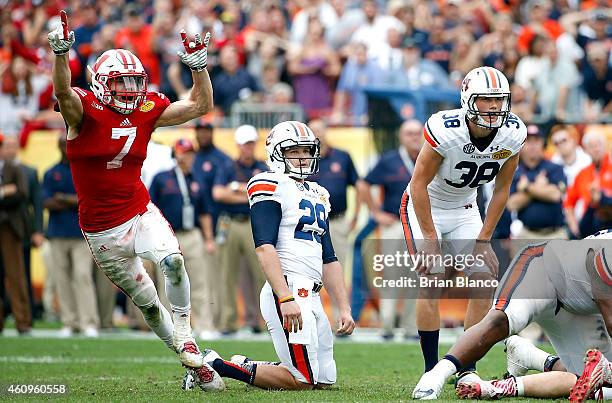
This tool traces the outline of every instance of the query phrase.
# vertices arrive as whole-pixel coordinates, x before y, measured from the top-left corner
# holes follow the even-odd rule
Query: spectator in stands
[[[511,85],[512,100],[511,98],[511,111],[522,119],[523,121],[528,122],[532,121],[533,119],[535,108],[535,101],[533,96],[524,88],[520,85],[516,83]]]
[[[281,82],[272,86],[269,96],[268,101],[272,103],[279,104],[288,104],[293,102],[294,95],[292,87],[286,83]],[[277,121],[283,121],[283,119],[278,118]]]
[[[219,19],[223,25],[222,35],[212,39],[215,41],[215,47],[220,51],[226,46],[230,45],[234,47],[237,52],[239,65],[244,67],[246,62],[245,45],[245,41],[243,36],[239,32],[239,28],[240,22],[239,18],[230,11],[223,11],[219,17]]]
[[[430,33],[426,41],[420,45],[423,59],[432,61],[436,63],[448,74],[450,71],[450,63],[451,53],[453,46],[447,39],[445,33],[445,21],[443,17],[439,15],[433,17]]]
[[[573,185],[575,178],[580,171],[591,164],[591,157],[579,146],[579,134],[576,128],[571,125],[556,125],[551,130],[550,139],[555,148],[555,154],[552,156],[551,161],[562,166],[567,179],[567,187],[569,188]]]
[[[155,14],[152,26],[154,33],[154,39],[153,44],[155,52],[158,56],[160,69],[160,92],[166,95],[173,102],[179,99],[179,95],[175,92],[170,79],[168,71],[173,64],[178,61],[177,53],[184,46],[177,40],[175,26],[175,18],[171,12],[159,12]],[[190,73],[185,81],[191,82],[191,77]],[[188,89],[183,89],[180,94],[183,95]]]
[[[25,221],[22,212],[22,204],[28,199],[28,188],[26,174],[11,162],[5,160],[3,142],[4,138],[0,133],[0,252],[3,262],[3,272],[0,281],[7,293],[10,300],[12,312],[15,319],[16,327],[20,335],[28,335],[32,326],[31,309],[28,296],[23,255],[23,240],[26,235]],[[4,293],[0,293],[0,334],[4,327]]]
[[[482,60],[480,54],[480,50],[475,41],[469,36],[459,36],[454,41],[449,63],[450,73],[450,79],[457,88],[460,88],[463,79],[469,71],[482,65]]]
[[[296,100],[304,109],[309,119],[331,113],[332,101],[332,88],[330,80],[338,76],[340,72],[340,63],[333,49],[326,44],[324,36],[324,28],[318,19],[310,18],[308,28],[308,33],[301,47],[291,52],[288,57],[288,72],[292,78],[295,91]]]
[[[545,36],[537,35],[530,41],[528,55],[521,57],[516,67],[514,78],[514,82],[529,92],[528,96],[533,97],[534,95],[535,81],[537,77],[544,69],[548,62],[545,53],[547,45],[549,41]]]
[[[176,165],[173,169],[159,173],[154,177],[149,191],[152,201],[160,210],[171,226],[176,235],[185,260],[185,266],[189,276],[190,282],[192,305],[192,327],[201,339],[210,339],[216,337],[217,333],[213,323],[214,315],[212,307],[219,306],[219,302],[213,299],[211,289],[217,285],[209,281],[211,277],[208,273],[217,269],[206,261],[205,252],[205,244],[213,241],[212,219],[209,209],[209,203],[206,199],[206,195],[200,183],[194,178],[192,171],[195,154],[195,147],[189,139],[181,138],[175,144],[173,149]],[[164,291],[160,289],[160,300],[167,305],[167,298]],[[163,277],[163,273],[158,273],[157,278]]]
[[[35,168],[21,162],[18,157],[19,146],[18,139],[14,136],[7,136],[4,140],[4,155],[5,161],[13,164],[23,171],[26,175],[28,187],[28,198],[22,205],[24,213],[26,228],[26,235],[23,240],[23,249],[25,270],[29,301],[32,309],[34,308],[31,279],[31,247],[38,248],[42,245],[44,239],[42,225],[43,227],[43,217],[41,191],[40,183],[38,179],[38,174]]]
[[[376,62],[368,57],[367,47],[361,43],[356,43],[352,46],[354,52],[352,56],[345,64],[342,68],[334,99],[334,108],[332,116],[332,121],[336,124],[345,124],[351,126],[362,126],[367,124],[368,116],[367,98],[363,87],[376,84],[379,80],[383,73]]]
[[[28,62],[20,56],[14,56],[8,64],[0,64],[0,109],[2,112],[0,115],[0,131],[5,135],[10,135],[14,136],[19,135],[22,128],[27,121],[35,119],[39,111],[39,101],[41,93],[46,90],[49,84],[48,76],[36,74],[32,64]]]
[[[595,121],[604,116],[612,114],[612,69],[610,66],[610,53],[606,48],[606,44],[602,42],[598,42],[590,45],[587,51],[587,59],[583,69],[583,88],[587,96],[585,116],[588,121]]]
[[[389,72],[386,77],[387,83],[393,86],[400,86],[404,88],[417,89],[422,87],[443,88],[451,88],[451,84],[449,80],[448,75],[438,64],[430,60],[421,59],[420,51],[413,39],[408,38],[404,40],[404,63],[401,72]]]
[[[75,28],[75,42],[73,46],[81,62],[81,66],[85,66],[92,52],[92,44],[94,35],[100,31],[102,27],[95,0],[86,0],[80,2],[80,6],[78,10],[80,17],[81,25]],[[88,88],[86,69],[82,69],[80,74],[76,79],[76,85],[82,88]]]
[[[139,58],[147,72],[148,76],[148,90],[158,90],[161,82],[160,62],[155,52],[154,39],[154,32],[153,28],[150,24],[146,24],[143,13],[143,8],[137,3],[128,3],[124,9],[124,19],[125,27],[119,30],[116,35],[114,48],[123,48],[131,51]]]
[[[309,121],[309,126],[321,143],[321,155],[319,172],[308,179],[316,182],[328,190],[330,197],[331,211],[328,216],[331,230],[331,234],[334,244],[334,249],[341,265],[345,267],[348,250],[348,236],[355,228],[360,207],[360,202],[356,191],[353,203],[353,212],[348,214],[347,190],[349,186],[355,187],[360,180],[351,157],[347,152],[331,146],[328,139],[326,123],[320,119]]]
[[[586,51],[590,46],[591,42],[604,42],[610,39],[612,32],[611,32],[609,8],[607,10],[603,9],[588,9],[567,13],[561,16],[560,23],[565,31],[569,33],[574,37],[577,44]]]
[[[264,84],[266,69],[270,67],[274,67],[279,81],[282,74],[286,68],[286,63],[284,43],[280,43],[276,37],[268,36],[258,44],[257,48],[250,54],[247,67],[250,74],[255,77],[261,77],[262,85],[265,89],[267,87]]]
[[[229,116],[233,104],[240,100],[246,100],[252,97],[255,98],[260,91],[260,87],[256,79],[244,68],[239,66],[238,54],[235,47],[231,45],[226,45],[220,52],[220,65],[222,70],[213,77],[214,98],[216,107],[220,109],[224,115]]]
[[[254,175],[268,170],[265,163],[255,158],[255,148],[258,137],[257,131],[253,126],[244,125],[237,128],[235,132],[235,140],[239,150],[239,155],[237,159],[216,172],[213,189],[213,198],[219,205],[220,214],[217,231],[217,238],[220,245],[221,263],[221,306],[222,310],[220,328],[222,332],[226,334],[235,332],[237,324],[236,294],[240,269],[240,259],[245,258],[249,267],[251,295],[247,298],[246,289],[241,289],[245,304],[247,325],[253,332],[259,332],[260,317],[257,303],[259,292],[265,281],[258,262],[251,231],[250,220],[250,212],[246,188],[247,183]]]
[[[398,149],[388,151],[382,155],[377,163],[364,179],[358,183],[358,190],[361,200],[368,206],[371,217],[380,230],[380,239],[386,240],[389,247],[397,249],[399,243],[390,240],[403,240],[403,231],[399,216],[399,208],[404,191],[411,178],[416,160],[422,144],[422,134],[423,126],[418,120],[408,120],[402,124],[399,130],[400,145]],[[381,299],[380,312],[383,329],[382,337],[387,340],[394,337],[393,332],[395,321],[397,300],[389,298]],[[410,337],[416,334],[416,327],[414,313],[414,300],[406,299],[404,306],[404,312],[402,316],[402,324],[406,329],[406,336]],[[361,242],[364,234],[362,229],[355,242],[353,276],[362,274],[363,269],[361,265]],[[382,206],[372,195],[372,185],[379,186],[383,197]],[[352,288],[359,288],[359,285],[354,282]],[[396,252],[387,249],[387,253],[393,254]]]
[[[568,190],[564,205],[567,220],[570,231],[576,237],[585,237],[597,231],[599,227],[612,224],[612,217],[610,213],[612,205],[612,166],[605,135],[601,129],[592,129],[583,136],[583,145],[587,153],[592,158],[592,163],[578,173],[572,186]]]
[[[482,36],[477,42],[477,46],[480,50],[483,60],[483,64],[494,67],[501,71],[504,70],[503,53],[506,48],[514,48],[516,45],[516,35],[513,31],[513,26],[512,15],[505,13],[495,15],[491,32]]]
[[[333,7],[326,0],[305,0],[303,3],[302,9],[296,13],[291,24],[291,28],[290,39],[293,44],[298,45],[303,44],[307,39],[310,28],[310,21],[314,19],[320,22],[324,30],[332,29],[338,21],[338,17]]]
[[[79,330],[87,337],[97,337],[99,325],[96,294],[93,281],[93,268],[91,255],[88,245],[81,232],[78,221],[77,198],[68,161],[66,155],[66,136],[62,134],[57,142],[61,153],[61,160],[45,172],[43,183],[43,205],[49,212],[49,219],[46,233],[50,246],[49,260],[45,262],[48,271],[52,273],[59,300],[60,312],[60,319],[63,325],[60,335],[65,338],[71,336],[75,330]]]
[[[563,33],[563,29],[557,20],[550,18],[550,13],[552,9],[552,5],[550,0],[528,0],[526,7],[525,17],[529,22],[523,25],[519,33],[517,45],[522,54],[532,53],[529,50],[535,37],[539,35],[543,35],[550,39],[555,40]]]
[[[565,223],[563,213],[562,202],[567,183],[565,175],[561,166],[544,159],[545,136],[536,125],[528,125],[526,141],[520,153],[520,161],[511,186],[507,209],[518,214],[518,218],[523,224],[521,232],[514,237],[518,239],[528,240],[536,239],[567,239],[567,234],[564,227]],[[517,245],[515,251],[519,249]]]
[[[379,46],[375,52],[368,52],[369,58],[376,60],[379,67],[385,72],[392,71],[397,71],[401,69],[403,61],[403,42],[405,37],[399,29],[391,27],[387,32],[387,41]]]
[[[378,51],[382,49],[387,42],[388,37],[387,34],[390,29],[394,29],[403,34],[405,29],[402,23],[396,18],[390,15],[379,14],[376,0],[365,0],[362,4],[362,9],[366,20],[362,24],[353,34],[351,38],[351,43],[362,43],[367,45],[368,49],[368,56],[374,58],[378,57]]]
[[[578,70],[574,62],[565,58],[560,58],[555,41],[548,41],[545,53],[545,62],[540,71],[533,81],[537,95],[537,101],[539,109],[539,116],[541,120],[546,121],[554,120],[561,121],[578,121],[582,118],[581,97],[579,91],[579,87],[581,83],[581,78]]]

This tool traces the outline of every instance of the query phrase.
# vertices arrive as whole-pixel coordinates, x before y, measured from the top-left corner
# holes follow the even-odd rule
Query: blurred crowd
[[[59,25],[59,9],[66,9],[76,40],[70,63],[74,85],[87,88],[87,69],[104,50],[121,47],[131,50],[140,58],[148,73],[150,89],[162,92],[174,100],[185,97],[191,85],[190,70],[178,61],[176,52],[182,48],[178,33],[181,28],[191,33],[210,31],[209,68],[214,85],[217,122],[229,115],[235,102],[266,103],[298,103],[310,119],[324,116],[334,125],[365,125],[368,121],[367,98],[362,90],[369,86],[417,91],[420,87],[457,89],[465,74],[476,66],[489,65],[503,71],[512,84],[514,111],[526,121],[589,122],[610,119],[610,91],[611,12],[607,0],[491,0],[393,0],[389,1],[361,0],[157,0],[33,0],[21,1],[5,0],[1,2],[0,97],[0,131],[5,134],[26,136],[36,128],[61,126],[57,113],[52,113],[53,100],[50,78],[52,56],[45,35]]]

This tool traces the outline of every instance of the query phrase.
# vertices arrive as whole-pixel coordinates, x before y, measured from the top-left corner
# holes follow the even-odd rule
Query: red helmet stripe
[[[496,76],[491,68],[486,68],[486,72],[487,72],[491,80],[492,86],[492,88],[498,88],[498,81]]]
[[[105,62],[109,57],[109,55],[104,55],[100,57],[94,65],[93,69],[95,73],[97,71],[101,64]]]
[[[128,64],[126,56],[122,50],[117,50],[117,52],[120,56],[123,64],[124,64],[124,68],[128,69]]]

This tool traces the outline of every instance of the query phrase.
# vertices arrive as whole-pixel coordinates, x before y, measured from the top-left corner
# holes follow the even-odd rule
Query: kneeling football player
[[[319,141],[308,126],[295,120],[278,123],[269,133],[266,142],[267,161],[270,171],[258,174],[248,182],[247,191],[251,209],[251,224],[256,252],[267,281],[260,294],[260,307],[273,341],[280,363],[271,363],[233,357],[233,362],[224,360],[213,350],[206,351],[205,359],[221,376],[235,379],[266,389],[300,390],[329,385],[336,383],[336,366],[333,355],[333,339],[332,330],[323,308],[319,294],[324,285],[339,310],[337,334],[351,334],[355,326],[344,285],[342,268],[335,255],[330,235],[328,216],[330,209],[329,195],[326,189],[305,179],[319,170]],[[184,388],[188,389],[199,382],[199,371],[189,369],[184,380]]]

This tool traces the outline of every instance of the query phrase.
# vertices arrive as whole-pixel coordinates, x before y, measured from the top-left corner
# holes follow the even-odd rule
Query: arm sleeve
[[[330,262],[338,261],[338,258],[336,257],[332,242],[330,233],[329,228],[329,220],[326,220],[326,222],[328,229],[321,238],[322,244],[322,256],[323,264],[332,263]]]
[[[252,206],[250,211],[251,225],[254,242],[256,248],[265,244],[276,246],[280,224],[282,216],[282,211],[281,206],[278,202],[270,200],[263,200],[263,201],[256,203]]]

